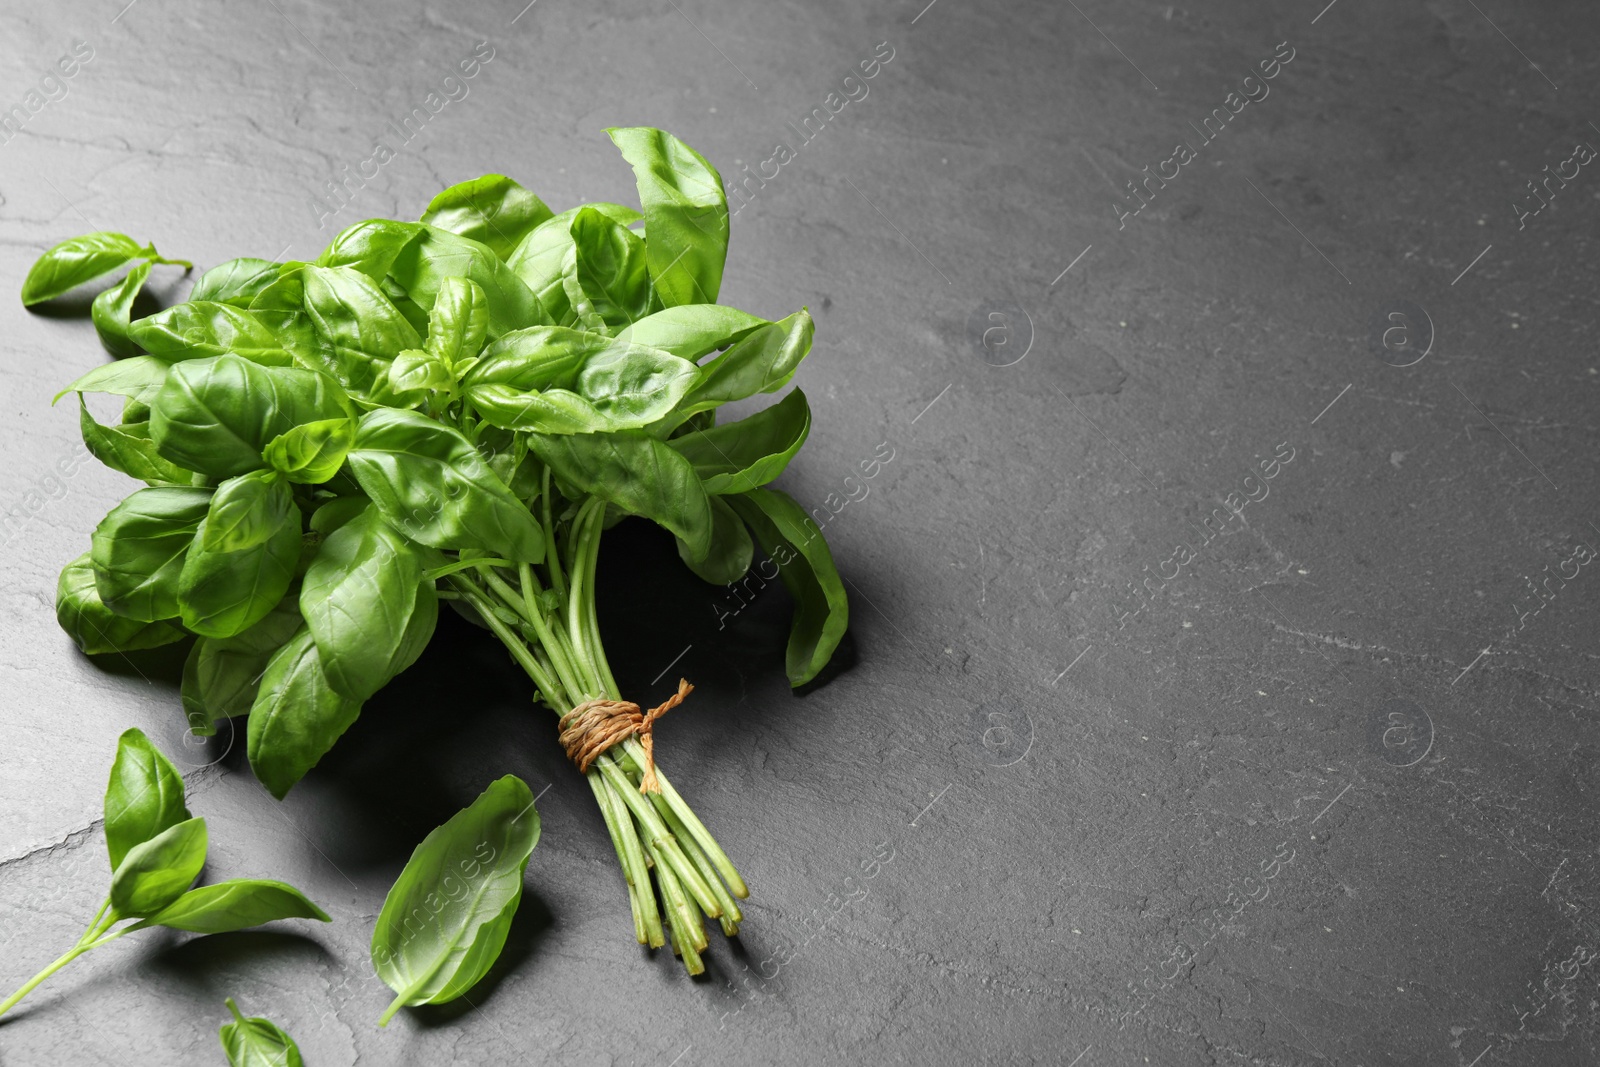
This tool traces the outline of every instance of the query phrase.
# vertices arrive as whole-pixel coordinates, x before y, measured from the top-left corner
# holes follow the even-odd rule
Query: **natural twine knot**
[[[596,758],[615,745],[633,736],[638,736],[645,755],[640,791],[647,794],[660,792],[653,757],[653,726],[656,721],[682,702],[695,688],[681,677],[677,692],[656,707],[644,713],[635,702],[604,699],[590,700],[561,715],[559,740],[571,760],[586,774]]]

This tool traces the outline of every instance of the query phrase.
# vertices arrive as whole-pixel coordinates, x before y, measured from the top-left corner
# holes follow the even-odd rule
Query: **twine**
[[[590,700],[561,715],[559,739],[569,758],[586,774],[594,760],[613,746],[637,735],[644,751],[644,771],[639,791],[646,794],[660,792],[653,757],[653,727],[656,721],[682,702],[695,688],[681,677],[677,692],[656,707],[644,713],[636,702],[605,699]]]

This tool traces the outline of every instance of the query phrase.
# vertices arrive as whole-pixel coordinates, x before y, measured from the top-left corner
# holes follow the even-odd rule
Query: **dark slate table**
[[[819,510],[853,597],[853,628],[835,677],[797,697],[781,675],[787,596],[775,585],[743,606],[682,573],[667,540],[624,524],[606,540],[601,613],[625,690],[656,698],[682,672],[701,688],[661,729],[662,757],[755,889],[740,942],[714,944],[705,981],[632,944],[617,865],[588,791],[556,751],[551,720],[502,651],[457,620],[282,805],[249,776],[241,737],[187,744],[175,693],[181,652],[86,660],[54,626],[54,577],[129,483],[80,457],[75,412],[52,392],[105,357],[84,319],[4,303],[4,682],[0,742],[0,985],[11,988],[74,940],[106,884],[98,806],[116,734],[137,724],[180,760],[214,839],[211,876],[276,875],[305,887],[337,920],[206,938],[158,933],[123,940],[62,971],[0,1027],[0,1064],[217,1064],[225,995],[289,1028],[313,1064],[592,1064],[907,1063],[1495,1065],[1593,1063],[1597,1059],[1597,697],[1596,321],[1595,10],[1567,2],[1028,3],[576,4],[555,0],[383,5],[102,0],[10,8],[0,106],[21,108],[0,138],[1,273],[11,294],[40,250],[90,228],[122,230],[206,266],[237,254],[309,259],[339,228],[366,216],[414,217],[436,189],[489,170],[513,174],[556,206],[636,195],[602,128],[647,123],[676,131],[740,184],[725,302],[775,317],[807,304],[818,318],[816,352],[798,377],[818,412],[810,444],[781,484]],[[505,958],[471,1002],[374,1022],[388,999],[364,952],[383,893],[420,836],[507,771],[541,789],[544,832]],[[163,269],[154,295],[181,300],[189,283]]]

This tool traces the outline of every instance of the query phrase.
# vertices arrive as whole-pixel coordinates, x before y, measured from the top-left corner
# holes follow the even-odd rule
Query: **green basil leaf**
[[[712,497],[710,501],[712,513],[712,533],[709,548],[703,557],[697,559],[691,555],[689,546],[681,539],[676,540],[680,557],[690,570],[703,580],[711,584],[724,585],[737,581],[747,573],[753,560],[753,542],[745,524],[721,497]]]
[[[552,212],[540,198],[513,180],[502,175],[489,174],[447,188],[434,197],[421,218],[421,222],[482,243],[502,259],[507,259],[522,239],[538,225],[552,217]]]
[[[171,362],[198,359],[230,353],[263,365],[286,366],[292,361],[273,331],[250,311],[229,304],[203,301],[189,301],[133,322],[128,331],[129,337],[153,356]]]
[[[169,619],[179,615],[178,585],[185,557],[200,522],[204,520],[213,491],[207,488],[155,487],[136,491],[109,512],[97,527],[92,538],[91,556],[99,595],[106,608],[127,618],[150,622]]]
[[[162,455],[183,467],[223,479],[268,466],[261,454],[269,442],[294,426],[353,415],[350,403],[339,385],[324,375],[296,368],[262,366],[233,355],[175,363],[152,404],[151,435]]]
[[[330,917],[295,887],[275,880],[234,879],[191,889],[159,911],[129,929],[143,929],[156,926],[204,934],[224,933],[257,926],[280,919],[309,918],[329,923]]]
[[[780,402],[744,419],[674,438],[668,443],[692,462],[708,493],[716,495],[744,492],[772,481],[782,472],[805,441],[810,427],[810,411],[802,390],[794,389]]]
[[[387,384],[389,363],[404,350],[421,347],[423,340],[375,282],[351,267],[325,268],[310,266],[303,271],[306,310],[316,328],[330,343],[339,371],[340,382],[349,390],[376,398]]]
[[[377,508],[370,506],[324,540],[304,577],[300,594],[300,610],[312,632],[328,682],[336,692],[356,700],[366,700],[394,676],[423,577],[424,561],[403,535],[386,523]]]
[[[518,328],[553,321],[528,286],[488,246],[432,226],[424,226],[417,239],[406,245],[394,262],[391,271],[395,279],[421,307],[431,310],[446,278],[465,278],[477,283],[484,291],[488,313],[488,335],[493,338]]]
[[[716,303],[724,268],[729,234],[729,214],[720,174],[697,152],[669,133],[649,128],[613,128],[606,131],[634,170],[645,222],[649,268],[656,292],[664,306]]]
[[[617,334],[617,338],[660,349],[685,359],[697,361],[706,354],[737,342],[758,328],[769,325],[767,321],[734,308],[711,304],[672,306],[641,319]]]
[[[549,316],[549,323],[557,325],[571,325],[576,318],[566,294],[564,280],[565,257],[574,243],[570,230],[571,222],[581,210],[595,211],[618,225],[627,226],[643,217],[635,210],[619,204],[597,202],[582,205],[556,215],[531,231],[519,244],[507,261],[512,270],[534,293]]]
[[[786,656],[788,678],[795,688],[815,678],[831,657],[848,626],[848,599],[828,547],[817,526],[788,495],[776,490],[757,489],[724,498],[749,526],[773,563],[796,604]]]
[[[702,367],[699,382],[677,407],[673,417],[678,419],[759,393],[774,392],[788,383],[810,348],[814,329],[813,321],[807,312],[803,310],[779,322],[757,328]]]
[[[473,803],[427,835],[415,850],[385,900],[374,930],[371,949],[375,971],[398,994],[379,1020],[384,1026],[402,1006],[449,1002],[471,989],[487,972],[502,949],[521,895],[525,869],[541,830],[532,792],[521,779],[508,775],[492,783]]]
[[[455,383],[452,375],[446,365],[432,352],[422,349],[411,349],[402,352],[389,367],[389,390],[401,406],[416,407],[433,391],[448,391]]]
[[[303,265],[284,265],[277,280],[260,291],[249,305],[250,312],[266,325],[298,366],[337,378],[340,370],[331,342],[316,327],[305,308]]]
[[[691,558],[704,558],[711,547],[712,515],[710,500],[692,464],[670,446],[641,431],[621,431],[613,433],[568,435],[530,434],[529,446],[559,479],[579,492],[597,497],[631,514],[644,516],[663,526],[685,543]]]
[[[150,356],[137,356],[123,359],[97,367],[83,375],[57,393],[51,402],[54,403],[69,392],[108,393],[147,403],[155,396],[167,376],[169,364]]]
[[[647,316],[652,295],[645,240],[592,208],[581,208],[568,226],[572,241],[564,254],[562,272],[564,291],[580,323],[587,329],[610,332],[626,327]]]
[[[104,826],[111,869],[117,870],[130,850],[193,818],[185,805],[183,778],[168,758],[157,749],[142,731],[131,727],[120,736],[104,799]]]
[[[293,1040],[283,1029],[264,1017],[243,1017],[232,998],[228,998],[226,1003],[235,1021],[223,1024],[219,1031],[219,1036],[231,1067],[304,1067],[301,1053]]]
[[[26,307],[61,295],[133,260],[155,255],[154,247],[141,245],[126,235],[109,232],[96,232],[63,241],[45,252],[32,266],[22,286],[22,302]]]
[[[237,635],[265,617],[284,596],[292,582],[300,559],[302,542],[298,510],[291,505],[278,526],[260,543],[232,551],[207,549],[200,545],[206,538],[210,520],[200,526],[180,574],[178,592],[182,620],[186,628],[202,636],[223,638]],[[287,494],[287,488],[280,481],[278,485]]]
[[[447,371],[456,371],[461,364],[475,356],[482,350],[487,336],[489,311],[487,297],[481,286],[467,278],[446,278],[441,284],[432,310],[426,346],[427,352],[440,362]]]
[[[352,473],[390,525],[422,544],[449,549],[477,549],[517,561],[540,562],[544,553],[543,533],[536,519],[493,472],[470,442],[458,431],[414,412],[381,408],[363,416],[354,446],[346,459]]]
[[[185,665],[181,696],[190,731],[203,737],[213,734],[215,720],[248,714],[256,698],[259,684],[273,655],[297,633],[303,622],[299,614],[296,597],[286,597],[260,621],[236,635],[225,638],[200,637],[196,642]]]
[[[289,486],[272,471],[262,470],[248,473],[225,481],[217,487],[211,500],[204,529],[197,534],[195,546],[204,550],[230,552],[256,547],[270,540],[288,520],[295,507]]]
[[[279,800],[320,760],[359,715],[361,703],[341,696],[330,687],[321,666],[317,646],[309,628],[305,626],[270,658],[249,716],[247,754],[257,778]]]
[[[137,356],[140,352],[139,346],[129,338],[129,327],[132,307],[150,272],[152,264],[147,261],[136,264],[120,283],[103,291],[94,298],[91,307],[91,317],[97,333],[104,346],[115,355],[125,357]]]
[[[257,295],[277,280],[281,264],[256,258],[242,257],[227,261],[207,271],[198,279],[189,295],[189,301],[205,301],[228,304],[247,309]]]
[[[128,618],[110,611],[100,599],[90,555],[86,552],[63,568],[58,580],[55,606],[57,622],[84,654],[126,652],[167,645],[184,639],[188,635],[172,620],[148,622]]]
[[[192,485],[192,473],[160,456],[150,438],[147,423],[136,423],[113,427],[100,424],[93,417],[80,395],[80,430],[86,446],[92,455],[108,467],[151,484]]]
[[[120,917],[145,917],[158,912],[183,894],[198,877],[205,862],[208,840],[204,818],[190,818],[173,825],[149,839],[129,848],[114,870],[110,893],[112,911]]]
[[[292,428],[269,441],[263,451],[263,457],[272,468],[281,473],[292,483],[316,484],[328,481],[338,472],[354,439],[356,421],[348,416],[303,424]]]
[[[422,227],[417,224],[384,219],[370,219],[354,224],[338,234],[315,263],[322,267],[352,267],[378,283],[382,281],[403,248],[419,235]]]

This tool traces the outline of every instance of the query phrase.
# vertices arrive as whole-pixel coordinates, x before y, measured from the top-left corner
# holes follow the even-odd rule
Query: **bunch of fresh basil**
[[[59,581],[57,618],[85,652],[128,651],[192,638],[181,695],[191,729],[208,734],[218,718],[248,715],[248,757],[259,779],[280,798],[337,742],[371,696],[416,660],[433,632],[442,598],[499,636],[555,712],[618,694],[595,619],[594,576],[601,532],[625,515],[647,517],[675,535],[682,560],[707,582],[734,582],[749,569],[758,540],[796,599],[787,670],[794,686],[815,678],[843,635],[847,598],[824,540],[799,505],[767,487],[806,441],[811,413],[800,389],[740,421],[716,424],[721,404],[783,389],[810,348],[813,324],[805,310],[774,322],[717,304],[730,227],[720,176],[695,150],[658,129],[608,131],[636,175],[642,210],[596,202],[558,213],[510,178],[490,174],[441,191],[418,221],[368,220],[344,230],[314,262],[229,261],[203,274],[187,302],[133,321],[130,311],[152,265],[169,262],[129,237],[101,233],[68,241],[43,255],[24,284],[24,303],[46,300],[131,262],[132,270],[93,302],[95,328],[119,360],[89,372],[62,391],[122,396],[121,419],[102,424],[79,399],[82,436],[95,457],[147,484],[110,511]],[[703,913],[734,933],[746,888],[724,853],[664,776],[659,794],[639,794],[648,755],[630,739],[587,771],[629,886],[636,937],[663,945],[662,913],[690,972],[702,970]]]

